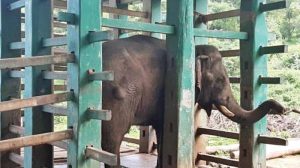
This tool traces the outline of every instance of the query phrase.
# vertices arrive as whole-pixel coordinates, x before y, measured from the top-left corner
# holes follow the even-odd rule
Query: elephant
[[[120,147],[122,139],[132,125],[146,126],[151,125],[156,131],[159,150],[162,140],[163,119],[164,111],[164,99],[167,53],[165,42],[166,41],[143,35],[137,35],[126,38],[109,41],[102,44],[103,62],[103,71],[114,71],[114,81],[103,81],[103,108],[108,109],[112,111],[112,120],[102,122],[102,149],[115,154],[118,156],[118,168],[120,164]],[[226,70],[222,62],[222,58],[220,53],[214,46],[206,45],[197,45],[195,52],[195,80],[195,101],[199,106],[197,107],[205,109],[209,115],[213,105],[222,113],[227,117],[235,122],[242,123],[252,123],[257,121],[268,113],[277,114],[282,114],[285,110],[283,106],[274,100],[268,100],[264,102],[257,108],[251,111],[246,111],[239,106],[232,94],[228,77]],[[159,158],[161,155],[158,149]]]

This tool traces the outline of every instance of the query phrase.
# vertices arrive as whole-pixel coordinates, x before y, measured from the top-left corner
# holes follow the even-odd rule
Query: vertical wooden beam
[[[124,33],[124,31],[123,30],[119,30],[119,38],[124,38],[129,37],[128,33]],[[123,4],[125,3],[121,4],[117,3],[117,8],[122,9],[126,9],[127,10],[129,6],[128,4]],[[128,20],[128,16],[126,16],[122,15],[124,16],[119,16],[119,19],[126,20]]]
[[[139,152],[142,153],[149,153],[151,152],[153,148],[153,144],[156,142],[155,139],[156,138],[155,135],[155,130],[151,127],[153,126],[140,126],[140,135],[139,148]]]
[[[25,45],[25,57],[33,57],[39,55],[47,55],[51,54],[51,49],[42,47],[41,43],[43,38],[51,38],[52,18],[52,1],[31,0],[25,2]],[[44,66],[26,67],[25,70],[25,77],[24,81],[25,87],[25,93],[24,97],[27,98],[52,93],[52,82],[48,80],[44,80],[42,77],[42,72],[51,70],[51,65],[42,65]],[[25,135],[31,135],[53,131],[53,115],[49,113],[42,113],[42,107],[36,107],[32,108],[25,108]],[[25,159],[24,168],[38,167],[53,167],[53,153],[52,146],[48,144],[41,145],[32,147],[26,147],[24,155]]]
[[[194,52],[195,52],[193,28],[193,0],[179,0],[175,1],[168,1],[167,6],[167,25],[174,25],[176,30],[175,34],[167,35],[167,48],[168,52],[167,61],[167,67],[165,101],[164,131],[163,140],[163,159],[162,167],[167,168],[173,168],[194,167],[193,158],[194,130],[194,117],[193,113],[194,99],[194,77],[195,59]]]
[[[143,0],[143,10],[144,12],[148,12],[148,22],[152,23],[161,22],[161,0]],[[161,38],[162,35],[159,33],[151,33],[151,36],[158,38]]]
[[[97,120],[89,120],[87,113],[88,108],[97,110],[101,110],[101,104],[102,100],[101,91],[102,86],[100,81],[90,81],[88,77],[88,70],[93,69],[97,72],[101,72],[102,68],[102,45],[98,43],[93,44],[89,43],[88,36],[90,31],[98,31],[101,27],[101,16],[100,18],[101,11],[100,4],[102,4],[102,0],[68,0],[68,12],[74,14],[76,19],[75,24],[68,26],[68,51],[74,53],[76,61],[68,64],[68,74],[73,74],[68,76],[68,90],[74,90],[74,100],[68,103],[68,127],[74,129],[74,138],[69,141],[68,154],[68,166],[74,168],[81,168],[100,167],[100,162],[90,159],[86,159],[84,152],[87,145],[100,149],[101,144],[101,121]]]
[[[21,9],[16,9],[12,11],[9,11],[8,4],[18,1],[16,0],[1,0],[0,3],[0,55],[1,59],[4,58],[12,58],[21,56],[20,50],[9,50],[9,44],[17,41],[21,41]],[[20,79],[16,78],[10,78],[7,70],[1,70],[0,77],[0,86],[1,88],[0,93],[1,97],[1,101],[6,101],[11,98],[9,97],[20,98]],[[20,110],[16,110],[0,114],[0,139],[2,140],[18,136],[10,133],[8,129],[9,125],[20,125],[21,114]],[[13,151],[10,151],[1,153],[0,163],[0,167],[4,168],[7,167],[14,167],[18,166],[9,159],[9,153]],[[14,153],[19,153],[19,150],[15,150]]]
[[[267,42],[267,29],[264,14],[259,12],[260,3],[264,3],[264,0],[241,0],[241,7],[240,28],[242,32],[247,32],[249,36],[247,40],[241,40],[240,45],[241,59],[240,57],[241,73],[241,106],[249,110],[255,108],[266,99],[266,94],[267,86],[259,84],[259,76],[267,76],[267,57],[259,55],[259,50],[260,46],[266,46]],[[259,121],[252,125],[241,124],[240,137],[240,155],[239,168],[257,168],[266,167],[266,152],[265,145],[257,142],[258,134],[264,134],[266,131],[266,126],[267,122],[265,117]]]
[[[206,153],[207,139],[207,135],[201,134],[203,135],[201,135],[195,139],[195,154],[194,156],[196,159],[197,153]],[[200,111],[195,111],[195,129],[201,127],[207,127],[208,118],[207,117],[207,113],[203,110],[198,110]],[[202,14],[207,14],[208,10],[208,0],[196,0],[194,1],[194,5],[195,11],[196,11]],[[208,42],[208,38],[204,37],[195,37],[195,45],[203,44],[207,44]],[[195,24],[194,27],[199,28],[206,30],[207,29],[207,25],[203,23],[199,24]],[[201,161],[196,165],[205,165],[206,163],[206,161]]]

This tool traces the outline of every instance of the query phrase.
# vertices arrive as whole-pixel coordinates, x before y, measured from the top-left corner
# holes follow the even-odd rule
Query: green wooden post
[[[167,25],[175,25],[175,34],[167,35],[167,45],[168,55],[167,62],[168,66],[166,79],[165,106],[166,112],[164,118],[163,152],[163,160],[162,167],[167,168],[173,168],[194,167],[193,158],[194,130],[194,116],[193,112],[194,100],[194,63],[195,59],[194,52],[193,15],[193,0],[178,0],[176,1],[168,1],[167,6]]]
[[[51,38],[52,9],[52,5],[51,1],[31,0],[25,2],[25,38],[25,57],[31,57],[36,56],[47,55],[51,54],[51,49],[42,47],[41,43],[43,38]],[[43,65],[45,66],[25,67],[25,77],[24,81],[25,87],[25,93],[24,97],[28,98],[40,95],[43,95],[52,93],[52,82],[49,80],[44,80],[42,77],[42,71],[51,70],[51,65]],[[51,114],[42,112],[42,107],[36,107],[32,108],[25,108],[25,135],[32,135],[47,132],[53,131],[53,117]],[[24,168],[41,167],[53,167],[53,147],[48,144],[38,146],[30,147],[25,147],[24,162]]]
[[[101,46],[99,43],[91,44],[88,37],[90,31],[98,31],[101,27],[101,9],[100,5],[102,0],[90,0],[86,1],[82,0],[68,0],[68,13],[74,14],[76,19],[74,25],[68,25],[68,46],[69,52],[74,52],[76,59],[75,63],[68,63],[68,74],[73,74],[68,76],[68,89],[74,91],[74,98],[72,102],[68,103],[68,109],[69,113],[68,118],[68,127],[74,129],[74,138],[69,141],[68,156],[68,166],[74,168],[82,168],[99,167],[100,163],[91,159],[86,159],[84,154],[86,146],[92,145],[96,148],[100,149],[101,139],[101,131],[100,127],[101,123],[99,120],[92,120],[88,118],[87,111],[89,108],[97,110],[101,110],[101,82],[90,81],[88,75],[88,69],[94,69],[96,73],[102,71],[102,55]]]
[[[207,140],[207,136],[205,135],[200,135],[195,141],[195,158],[199,152],[202,153],[206,153]],[[195,128],[198,127],[207,127],[208,117],[207,119],[207,114],[205,111],[201,110],[200,111],[196,111],[195,118]],[[194,3],[195,11],[196,11],[202,14],[207,14],[208,12],[208,0],[195,0]],[[206,44],[208,43],[208,38],[204,37],[195,37],[195,45]],[[200,28],[204,30],[208,29],[207,28],[207,25],[203,23],[199,24],[195,24],[194,27],[196,28]],[[206,161],[201,161],[197,164],[200,165],[206,165]]]
[[[128,10],[128,6],[130,6],[126,3],[122,3],[124,4],[117,3],[117,8],[122,9]],[[129,36],[128,33],[124,33],[124,31],[122,30],[118,30],[119,34],[119,38],[125,38]],[[128,16],[124,16],[123,14],[123,16],[119,16],[119,19],[126,20],[127,21],[128,20]]]
[[[149,22],[152,23],[161,22],[161,0],[154,0],[148,1],[150,0],[144,0],[143,3],[143,8],[145,12],[148,12],[149,16]],[[151,36],[158,38],[161,38],[161,34],[157,33],[151,33]]]
[[[202,14],[207,14],[208,12],[208,0],[195,0],[194,4],[195,6],[195,11],[196,11]],[[195,37],[195,42],[196,46],[198,44],[207,44],[208,42],[208,38],[204,37]],[[195,25],[195,27],[204,29],[205,30],[207,29],[207,25],[203,23]]]
[[[1,59],[3,58],[7,58],[20,57],[21,55],[20,50],[9,50],[9,44],[17,41],[21,41],[21,13],[20,9],[16,9],[11,11],[7,8],[8,4],[15,2],[17,0],[1,0],[0,3],[0,55]],[[0,85],[1,89],[0,93],[1,97],[1,101],[6,101],[12,98],[20,98],[20,79],[14,78],[9,78],[7,70],[1,70]],[[10,132],[9,134],[8,128],[10,124],[16,125],[20,125],[20,121],[21,115],[20,110],[15,110],[10,112],[0,113],[0,140],[17,137]],[[9,160],[8,155],[12,151],[1,153],[0,163],[0,167],[17,167],[16,164]],[[16,150],[13,152],[19,153],[20,150]]]
[[[240,45],[241,56],[240,60],[241,68],[241,106],[248,110],[256,107],[266,99],[266,94],[267,86],[259,83],[259,76],[267,76],[267,57],[259,54],[259,50],[261,46],[266,46],[267,42],[267,33],[268,35],[264,14],[259,12],[260,3],[264,2],[264,0],[241,0],[241,9],[240,28],[242,32],[248,32],[248,40],[241,40]],[[257,168],[266,167],[266,150],[264,144],[259,144],[257,141],[258,134],[264,134],[266,131],[266,127],[267,123],[266,118],[264,118],[252,125],[241,125],[240,138],[240,149],[239,168]]]

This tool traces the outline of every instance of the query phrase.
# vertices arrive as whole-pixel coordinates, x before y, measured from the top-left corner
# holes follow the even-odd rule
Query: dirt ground
[[[296,155],[292,156],[289,156],[281,158],[274,159],[267,161],[267,166],[269,166],[269,168],[300,168],[300,155]]]

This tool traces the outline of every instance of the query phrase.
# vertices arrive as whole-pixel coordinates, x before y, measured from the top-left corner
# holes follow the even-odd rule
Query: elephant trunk
[[[233,121],[242,124],[240,123],[247,124],[251,124],[256,122],[262,118],[267,114],[282,114],[286,111],[284,107],[279,103],[276,101],[271,99],[264,102],[255,109],[253,110],[248,111],[244,109],[239,106],[235,99],[231,98],[230,99],[226,105],[217,104],[217,102],[215,105],[218,110],[227,117]]]

